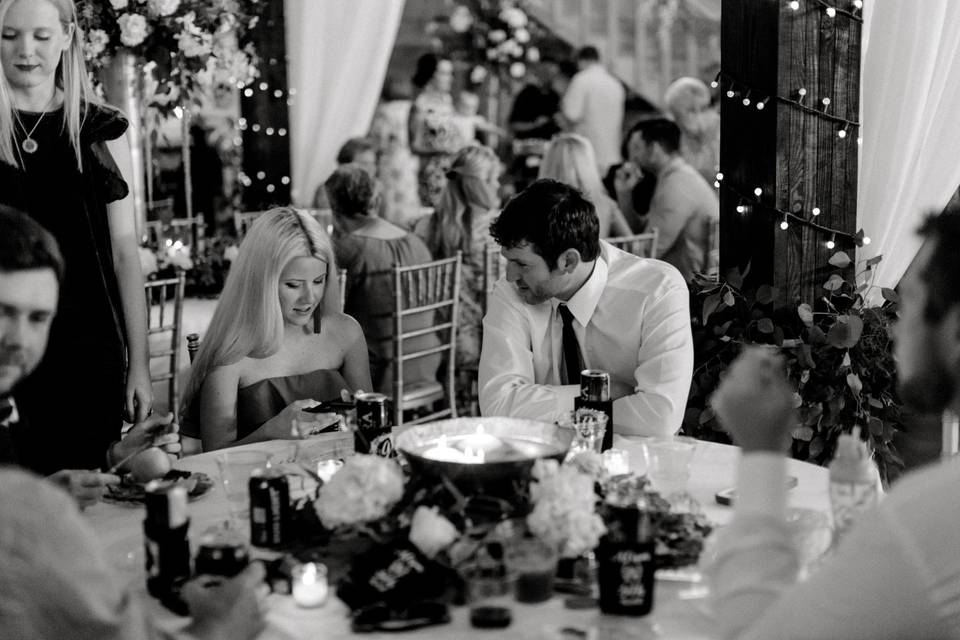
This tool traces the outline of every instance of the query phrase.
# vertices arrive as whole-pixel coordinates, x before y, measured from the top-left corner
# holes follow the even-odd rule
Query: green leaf
[[[874,266],[882,261],[882,255],[878,255],[876,256],[871,258],[866,261],[866,267],[870,267]]]
[[[888,288],[881,288],[881,294],[884,299],[890,302],[895,303],[900,303],[900,298],[896,291],[892,289]]]
[[[808,303],[802,303],[797,308],[797,312],[801,320],[805,325],[809,327],[813,325],[814,317],[813,313],[812,308]]]
[[[727,291],[723,297],[723,302],[727,307],[731,307],[735,306],[736,301],[734,296],[731,291]]]
[[[859,318],[855,316],[839,316],[836,323],[831,327],[827,334],[827,340],[830,345],[842,349],[849,349],[857,344],[863,331],[863,321]]]
[[[814,369],[816,368],[816,364],[812,356],[812,350],[810,345],[803,345],[800,349],[798,355],[798,365],[805,370]]]
[[[838,274],[834,274],[829,277],[827,282],[823,284],[823,288],[829,291],[835,291],[840,289],[844,285],[844,281]]]
[[[738,269],[735,267],[728,271],[726,280],[729,285],[734,288],[738,289],[742,288],[743,284],[743,276]]]
[[[846,379],[847,384],[851,390],[855,397],[859,398],[863,386],[862,382],[857,374],[852,372],[847,374]]]
[[[818,326],[813,326],[809,328],[808,334],[809,338],[812,345],[818,346],[824,344],[827,340],[826,335]]]
[[[733,322],[729,320],[720,325],[714,328],[714,334],[718,336],[722,336],[726,337],[726,333],[729,328]]]
[[[841,269],[848,267],[852,261],[848,255],[844,251],[839,251],[832,256],[828,261],[831,265]]]
[[[877,409],[882,409],[886,406],[884,404],[881,400],[871,397],[870,397],[868,401],[870,406]]]
[[[698,421],[701,426],[707,423],[715,417],[715,414],[712,408],[708,406],[701,412]]]
[[[774,332],[774,325],[772,321],[768,318],[761,318],[757,324],[757,328],[761,333],[770,334]]]
[[[823,438],[818,435],[811,440],[809,446],[809,454],[810,458],[818,458],[823,452],[825,448],[825,443]]]
[[[883,436],[884,428],[884,424],[879,418],[871,417],[869,421],[869,429],[872,436],[879,437]]]
[[[810,427],[805,426],[801,426],[793,430],[792,434],[792,438],[806,442],[810,442],[815,434],[814,430]]]
[[[702,321],[704,325],[706,325],[709,317],[715,312],[721,301],[721,297],[718,292],[707,297],[704,301],[702,313]]]
[[[774,301],[779,292],[776,288],[769,285],[761,285],[757,291],[756,296],[757,302],[761,304],[769,304]]]

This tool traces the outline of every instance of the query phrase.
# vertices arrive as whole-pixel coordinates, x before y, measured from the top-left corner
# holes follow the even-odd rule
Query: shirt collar
[[[5,417],[0,420],[0,428],[7,427],[19,422],[19,416],[16,403],[12,396],[8,396],[6,397],[0,397],[0,409],[9,409],[10,413]],[[0,411],[0,416],[6,413],[6,410]]]
[[[601,253],[595,261],[593,271],[587,280],[565,304],[571,312],[575,319],[583,326],[587,326],[599,302],[608,278],[608,267],[601,242]],[[555,307],[563,302],[553,298]]]

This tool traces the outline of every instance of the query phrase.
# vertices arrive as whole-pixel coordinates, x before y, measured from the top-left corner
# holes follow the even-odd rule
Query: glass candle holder
[[[292,595],[297,605],[304,608],[312,608],[322,606],[327,599],[328,591],[327,570],[326,566],[320,563],[307,562],[294,567],[291,572],[291,579]]]
[[[608,475],[613,476],[626,475],[631,473],[629,462],[629,452],[625,450],[613,448],[602,453],[603,466]]]

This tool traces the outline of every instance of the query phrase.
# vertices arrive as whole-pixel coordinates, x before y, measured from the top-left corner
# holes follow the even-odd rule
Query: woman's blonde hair
[[[458,250],[469,256],[472,240],[473,208],[491,210],[496,204],[497,195],[488,184],[489,173],[497,167],[499,160],[490,148],[478,145],[471,145],[459,150],[447,174],[448,180],[427,230],[426,243],[436,259],[452,257]]]
[[[596,202],[596,197],[605,192],[599,172],[594,151],[591,142],[582,135],[571,133],[563,133],[555,136],[550,142],[545,152],[540,168],[538,178],[547,178],[554,179],[574,187],[581,191],[592,201]]]
[[[76,156],[78,170],[83,171],[80,141],[80,130],[86,115],[86,105],[100,102],[92,88],[85,65],[82,45],[83,35],[78,23],[76,7],[73,0],[47,0],[57,9],[63,29],[68,33],[72,27],[72,37],[62,56],[55,73],[55,85],[64,92],[64,125],[70,142]],[[21,159],[16,150],[14,105],[10,86],[4,74],[0,73],[0,161],[22,168]],[[8,10],[16,0],[0,0],[0,27],[4,23]]]
[[[194,362],[182,405],[182,413],[189,413],[191,402],[197,397],[207,375],[213,368],[234,364],[246,357],[265,358],[278,352],[283,341],[284,321],[279,301],[279,280],[282,271],[293,258],[314,257],[326,263],[326,283],[322,301],[314,313],[315,330],[319,332],[319,322],[322,314],[339,311],[339,285],[331,240],[318,222],[307,213],[288,207],[280,207],[269,210],[256,219],[241,244],[236,262],[232,265],[220,299]]]

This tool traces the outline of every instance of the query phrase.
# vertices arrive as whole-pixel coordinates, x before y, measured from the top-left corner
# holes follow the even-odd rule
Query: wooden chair
[[[152,200],[147,203],[147,219],[163,222],[173,218],[175,214],[175,199],[171,197],[156,200]]]
[[[455,257],[412,266],[393,268],[394,320],[394,372],[394,424],[398,427],[404,424],[404,411],[431,406],[445,398],[447,407],[410,421],[406,424],[418,424],[448,417],[457,418],[455,387],[456,334],[459,317],[459,298],[461,255],[459,251]],[[404,384],[404,365],[412,360],[439,353],[446,353],[446,385],[433,381]],[[405,341],[435,332],[441,340],[440,346],[407,353]],[[434,319],[430,326],[412,330],[404,330],[404,318],[432,312]]]
[[[190,364],[193,363],[200,346],[200,337],[198,333],[191,333],[186,336],[187,344],[187,350]]]
[[[483,276],[484,290],[483,311],[486,313],[493,290],[495,284],[506,271],[506,261],[500,252],[500,246],[497,244],[488,244],[485,245],[483,264]]]
[[[338,271],[338,280],[339,292],[340,310],[342,313],[345,307],[347,281],[347,270],[341,267]]]
[[[162,248],[164,242],[163,223],[158,220],[154,220],[145,222],[141,239],[142,244],[147,246],[156,251]]]
[[[234,223],[236,234],[238,239],[242,239],[252,225],[256,218],[260,216],[263,212],[261,211],[253,211],[249,212],[234,212]]]
[[[162,373],[151,373],[151,383],[165,383],[167,387],[168,411],[178,411],[178,381],[180,336],[185,279],[184,273],[180,272],[177,277],[145,283],[145,291],[147,314],[147,333],[150,360],[161,359],[167,363]]]
[[[708,241],[705,253],[704,260],[703,275],[710,279],[719,280],[719,219],[712,219],[707,222],[708,230],[707,228]]]
[[[606,239],[607,242],[615,247],[639,257],[648,258],[655,258],[657,253],[658,231],[655,227],[649,231],[625,237],[611,238]]]

